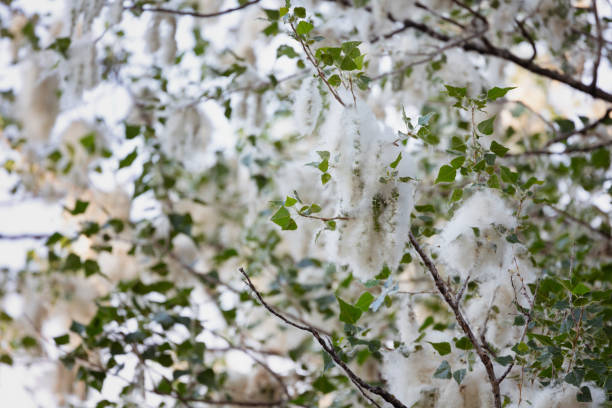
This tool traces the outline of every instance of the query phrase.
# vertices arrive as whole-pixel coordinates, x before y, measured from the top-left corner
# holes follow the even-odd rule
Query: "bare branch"
[[[379,396],[396,408],[408,408],[392,394],[380,387],[371,385],[354,373],[338,355],[332,345],[330,345],[331,341],[327,338],[322,337],[318,330],[306,323],[302,324],[292,321],[267,303],[263,298],[261,294],[256,288],[243,268],[238,269],[246,281],[245,282],[253,292],[260,303],[264,307],[272,314],[277,317],[290,326],[309,333],[314,337],[324,350],[345,373],[351,381],[364,395],[369,401],[378,407],[381,406],[363,392],[364,389],[374,394]]]
[[[237,11],[243,9],[260,2],[260,0],[253,0],[233,8],[227,9],[212,13],[201,13],[193,11],[183,10],[170,9],[161,7],[148,7],[144,8],[141,6],[134,5],[132,6],[126,7],[124,8],[130,10],[135,10],[143,12],[152,12],[170,14],[185,16],[189,16],[197,18],[210,18],[217,17]]]
[[[612,112],[612,108],[608,108],[603,116],[579,129],[574,130],[562,133],[547,142],[545,146],[547,147],[555,143],[561,142],[565,140],[574,135],[581,134],[585,134],[589,131],[593,129],[606,120],[610,117],[610,113]]]
[[[540,149],[530,150],[520,153],[513,154],[509,153],[504,157],[536,156],[544,156],[574,154],[591,152],[600,148],[606,147],[612,145],[612,140],[608,140],[600,143],[587,146],[573,147],[568,148],[560,152],[556,152],[545,149]]]
[[[598,71],[601,59],[602,53],[603,44],[604,44],[603,38],[603,34],[601,24],[598,13],[597,4],[597,0],[592,0],[592,8],[596,25],[597,33],[597,46],[596,59],[593,66],[592,80],[591,84],[591,88],[595,89],[597,86],[598,75]]]
[[[520,30],[523,37],[528,41],[531,46],[532,50],[532,55],[529,59],[530,63],[531,62],[537,57],[537,50],[535,42],[533,38],[526,28],[524,23],[525,22],[518,19],[515,19],[515,21]]]
[[[547,206],[559,214],[563,215],[567,219],[580,225],[586,228],[592,232],[602,236],[608,240],[610,240],[612,237],[609,233],[600,229],[593,227],[587,222],[580,219],[572,215],[565,211],[551,205]]]
[[[44,240],[49,238],[50,234],[39,233],[25,233],[21,234],[0,234],[0,240],[7,240],[11,241],[22,240]]]

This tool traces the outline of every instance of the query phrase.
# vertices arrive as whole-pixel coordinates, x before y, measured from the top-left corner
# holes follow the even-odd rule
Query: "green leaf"
[[[336,87],[340,85],[341,84],[341,80],[339,76],[336,74],[335,74],[328,78],[328,83],[333,86]]]
[[[578,392],[576,397],[578,402],[592,402],[592,398],[591,394],[590,389],[588,386],[584,386],[582,387],[581,387],[579,392]]]
[[[573,287],[572,292],[575,295],[580,296],[585,295],[585,294],[590,292],[591,291],[589,287],[588,287],[582,283],[578,283],[577,285]]]
[[[478,124],[477,127],[480,132],[486,135],[490,135],[493,134],[494,128],[494,122],[496,118],[496,115],[488,119],[483,121]]]
[[[447,165],[443,165],[440,169],[437,177],[435,181],[436,184],[442,182],[454,182],[456,175],[456,170],[454,167]]]
[[[138,154],[136,147],[134,150],[119,161],[119,169],[121,169],[129,166],[133,163],[136,158]]]
[[[319,376],[312,384],[313,388],[325,394],[329,393],[335,390],[336,390],[336,388],[333,383],[332,384],[326,376]]]
[[[304,7],[295,7],[294,10],[295,17],[296,16],[300,18],[305,18],[306,16],[306,11]]]
[[[518,354],[523,355],[529,352],[529,346],[523,342],[521,342],[512,347],[512,350],[516,352]]]
[[[591,156],[591,162],[595,168],[608,169],[611,163],[610,152],[607,148],[601,148],[594,151]]]
[[[342,61],[340,67],[341,70],[350,71],[355,70],[358,68],[356,63],[355,63],[351,57],[346,56]]]
[[[400,264],[407,264],[411,262],[412,261],[412,257],[410,253],[404,253],[400,261]]]
[[[74,209],[69,211],[72,215],[76,215],[84,213],[88,207],[89,203],[90,202],[84,201],[82,201],[77,199]]]
[[[1,354],[0,357],[0,363],[6,364],[7,365],[11,365],[13,364],[13,360],[11,356],[8,354]]]
[[[427,126],[430,120],[435,114],[435,112],[431,112],[419,117],[417,122],[419,126]]]
[[[511,90],[517,88],[515,87],[511,87],[503,88],[495,87],[488,90],[487,94],[487,98],[492,101],[505,96],[507,92]]]
[[[125,138],[129,140],[135,138],[140,132],[140,126],[136,125],[132,125],[126,124],[125,127]]]
[[[294,197],[287,196],[284,205],[286,207],[290,207],[297,203],[297,199],[293,198]]]
[[[539,180],[535,177],[531,176],[521,187],[524,191],[525,190],[529,189],[532,185],[536,184],[541,185],[545,182],[541,180]]]
[[[454,202],[458,201],[462,198],[463,194],[463,189],[455,189],[452,194],[450,199],[451,203]]]
[[[502,180],[503,181],[509,183],[513,183],[513,184],[517,182],[519,177],[519,173],[513,172],[507,167],[503,166],[500,167],[500,172]]]
[[[181,214],[176,213],[172,213],[168,215],[168,217],[171,225],[174,230],[178,233],[183,233],[187,235],[191,235],[191,229],[193,222],[191,215],[189,213]]]
[[[488,182],[487,183],[488,187],[492,188],[496,188],[498,189],[501,187],[500,184],[498,177],[496,174],[492,174],[489,178]]]
[[[456,169],[458,169],[462,166],[465,161],[466,160],[464,156],[460,156],[456,158],[455,159],[451,160],[450,165]]]
[[[215,373],[211,368],[207,368],[201,372],[196,376],[196,379],[199,383],[211,388],[214,388],[215,384]]]
[[[329,173],[325,173],[321,175],[321,180],[322,184],[325,184],[331,180],[331,175]]]
[[[434,323],[434,320],[432,316],[428,316],[424,321],[422,324],[418,329],[419,332],[421,332]]]
[[[453,373],[453,377],[457,383],[457,384],[461,384],[461,383],[464,378],[466,374],[466,369],[460,369],[458,370],[457,370]]]
[[[264,11],[269,20],[277,20],[281,17],[280,16],[279,10],[275,9],[264,9]]]
[[[95,146],[96,133],[94,132],[90,132],[84,136],[79,139],[80,144],[82,145],[89,154],[93,154],[95,151],[96,144]]]
[[[330,152],[328,151],[317,151],[316,153],[318,154],[322,161],[323,160],[329,160],[330,158]]]
[[[451,368],[448,362],[449,361],[444,360],[436,370],[433,375],[434,378],[443,379],[449,379],[452,377]]]
[[[365,312],[369,309],[370,305],[375,299],[375,297],[370,293],[366,291],[360,296],[358,300],[355,304],[355,306],[363,312]]]
[[[347,303],[337,296],[336,297],[339,304],[340,309],[340,313],[339,318],[342,322],[350,324],[355,324],[362,315],[362,310]]]
[[[223,263],[224,262],[233,257],[235,257],[239,255],[236,249],[232,248],[229,248],[222,251],[222,252],[218,254],[213,257],[213,261],[217,264]]]
[[[321,161],[318,166],[317,166],[320,171],[325,173],[326,172],[327,172],[329,165],[329,163],[327,159],[326,159],[322,161]]]
[[[101,272],[100,269],[99,265],[95,260],[89,259],[84,262],[83,267],[84,265],[85,276],[88,277],[92,275],[97,274]]]
[[[467,88],[466,87],[460,88],[462,87],[454,87],[449,85],[445,85],[446,88],[449,95],[450,96],[455,98],[460,99],[466,96],[467,92]]]
[[[451,139],[450,147],[449,145],[450,150],[457,151],[463,153],[467,152],[467,147],[465,143],[461,138],[457,136],[453,136]]]
[[[507,241],[514,244],[520,242],[516,234],[514,233],[512,233],[508,235],[507,234],[506,239]]]
[[[508,356],[500,356],[495,358],[495,361],[502,365],[502,366],[506,366],[510,364],[514,361],[514,358],[512,356],[506,355]]]
[[[68,37],[60,37],[55,40],[48,48],[56,51],[60,53],[64,58],[68,58],[68,50],[71,44],[71,39]]]
[[[397,157],[389,166],[394,169],[397,167],[402,158],[402,153],[400,152]]]
[[[390,268],[385,264],[384,264],[381,270],[381,272],[374,277],[377,279],[382,280],[386,279],[390,276],[391,272]]]
[[[495,141],[492,141],[490,146],[490,150],[500,157],[504,157],[509,150],[509,149],[500,144]]]
[[[313,24],[310,23],[306,21],[300,21],[296,27],[296,31],[298,35],[305,35],[309,33],[314,27]]]
[[[64,345],[69,343],[70,339],[68,334],[65,334],[65,335],[54,337],[53,339],[56,345],[59,346]]]
[[[297,230],[297,225],[290,215],[288,210],[284,207],[280,207],[278,211],[272,216],[271,221],[280,226],[282,230]]]
[[[279,58],[282,56],[285,56],[289,58],[294,58],[299,57],[299,55],[291,46],[285,45],[283,44],[278,47],[276,56]]]
[[[266,27],[263,31],[263,33],[267,36],[269,36],[277,34],[279,30],[278,27],[278,23],[275,21]],[[231,115],[231,108],[228,109],[227,103],[226,105],[226,109],[225,114],[228,119]],[[229,114],[228,112],[229,109]]]
[[[456,340],[455,341],[455,345],[458,349],[465,350],[469,350],[473,348],[472,344],[468,338],[464,336]]]
[[[443,342],[437,343],[427,342],[442,356],[449,354],[450,354],[451,350],[451,344],[447,342]]]

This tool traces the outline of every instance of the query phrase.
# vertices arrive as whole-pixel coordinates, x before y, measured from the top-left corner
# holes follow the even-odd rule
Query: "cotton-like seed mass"
[[[446,265],[452,272],[458,272],[463,280],[469,276],[473,279],[484,281],[494,279],[499,276],[499,271],[508,267],[512,257],[511,245],[506,239],[507,232],[516,226],[516,220],[502,198],[490,190],[483,190],[475,193],[456,211],[453,217],[444,227],[436,242],[439,246],[440,261]]]
[[[17,103],[18,109],[17,114],[23,125],[23,133],[25,138],[29,141],[36,143],[46,142],[55,123],[59,110],[58,88],[59,82],[57,75],[53,74],[49,74],[45,75],[37,61],[31,61],[28,68],[24,70],[23,83],[23,87],[18,95]]]
[[[167,16],[164,20],[164,28],[162,37],[162,41],[160,55],[162,61],[166,64],[172,64],[175,60],[177,49],[176,33],[177,27],[177,21],[175,16]]]
[[[181,161],[190,169],[195,169],[202,165],[201,156],[204,152],[208,143],[211,126],[208,119],[205,114],[193,107],[178,110],[171,114],[166,123],[166,127],[160,138],[161,146],[162,151],[171,158]]]
[[[315,129],[318,119],[323,107],[323,100],[318,87],[318,80],[314,78],[309,78],[303,81],[295,97],[294,106],[294,117],[296,122],[296,126],[299,132],[304,135],[310,135]]]
[[[321,133],[329,143],[326,148],[331,154],[332,178],[339,200],[337,213],[345,214],[350,219],[339,226],[336,244],[330,247],[331,255],[340,262],[350,265],[355,276],[363,280],[370,279],[380,272],[385,264],[392,268],[397,267],[404,251],[410,225],[410,215],[414,203],[413,198],[414,190],[411,184],[398,181],[398,177],[414,176],[413,164],[408,156],[399,161],[394,169],[390,166],[403,150],[394,144],[395,136],[391,130],[382,127],[366,104],[359,101],[355,107],[344,108],[331,112]]]

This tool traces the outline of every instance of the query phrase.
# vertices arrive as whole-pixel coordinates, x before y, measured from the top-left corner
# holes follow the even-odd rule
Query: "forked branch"
[[[353,372],[348,366],[340,357],[335,350],[329,338],[323,336],[318,330],[306,323],[296,323],[267,303],[252,282],[244,269],[238,269],[244,278],[245,282],[253,292],[260,303],[264,307],[272,314],[290,326],[309,333],[314,337],[323,349],[332,359],[345,373],[351,381],[367,400],[368,399],[374,406],[381,407],[376,401],[366,393],[366,391],[379,396],[384,400],[396,408],[408,408],[392,394],[381,387],[371,385]]]

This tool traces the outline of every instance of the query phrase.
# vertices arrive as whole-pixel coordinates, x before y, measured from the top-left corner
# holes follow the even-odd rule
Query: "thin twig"
[[[325,222],[337,220],[341,220],[345,221],[350,219],[352,218],[343,216],[329,217],[321,217],[312,215],[308,215],[298,212],[298,215],[302,216],[302,217],[320,220]]]
[[[574,135],[581,134],[585,134],[589,131],[593,129],[608,119],[612,110],[612,108],[608,108],[604,114],[598,119],[586,125],[581,128],[562,133],[547,142],[545,145],[547,147],[553,144],[561,142],[569,138]]]
[[[520,30],[523,37],[528,41],[531,46],[532,50],[532,54],[528,61],[532,62],[537,56],[537,51],[536,44],[532,36],[530,35],[525,26],[524,21],[518,20],[520,19],[515,18],[515,21]]]
[[[600,235],[609,240],[612,238],[611,234],[607,232],[597,228],[593,227],[587,222],[580,219],[574,216],[563,210],[551,205],[547,206],[559,214],[563,215],[566,218],[586,228],[592,232]]]
[[[50,236],[50,234],[38,233],[25,233],[21,234],[0,234],[0,240],[41,240],[48,239]]]
[[[193,11],[185,10],[170,9],[161,7],[149,7],[143,8],[142,6],[136,5],[125,7],[125,9],[131,10],[135,10],[143,12],[152,12],[170,14],[185,16],[189,16],[199,18],[210,18],[217,17],[237,11],[243,9],[260,2],[260,0],[253,0],[233,8],[227,9],[212,13],[201,13]]]
[[[519,153],[511,154],[513,153],[508,153],[505,157],[535,156],[569,155],[574,154],[585,153],[589,152],[605,147],[612,145],[612,139],[603,142],[591,145],[586,146],[570,147],[562,151],[558,152],[552,151],[545,149],[540,149],[530,150]]]
[[[302,38],[297,32],[293,23],[289,23],[295,36],[295,39],[299,42],[303,49],[309,62],[311,63],[317,72],[317,74],[326,85],[334,97],[342,106],[346,106],[341,98],[336,91],[328,81],[324,73],[321,69],[318,63],[312,54],[308,45],[304,42]]]
[[[272,314],[290,326],[309,333],[316,339],[323,349],[344,372],[355,386],[361,391],[366,390],[379,396],[396,408],[408,408],[401,402],[395,396],[379,386],[373,386],[355,374],[339,356],[336,352],[328,338],[324,338],[316,329],[306,323],[302,324],[294,322],[268,304],[263,298],[261,294],[254,285],[243,268],[238,268],[244,278],[245,282],[253,292],[260,304]],[[381,407],[372,398],[366,395],[366,398],[376,406]]]

